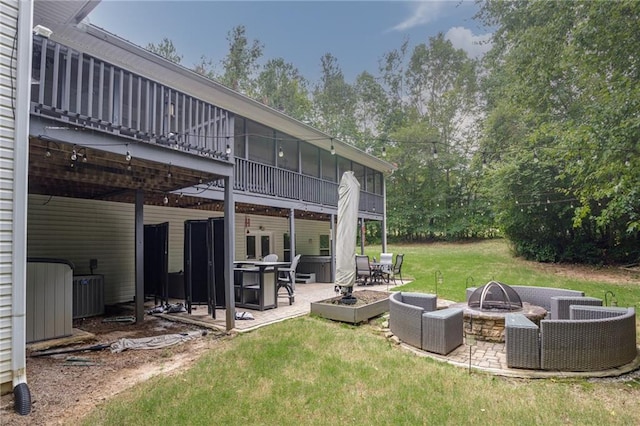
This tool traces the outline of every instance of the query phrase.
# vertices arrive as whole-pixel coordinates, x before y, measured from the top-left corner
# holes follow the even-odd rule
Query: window
[[[331,254],[331,250],[330,243],[329,235],[320,235],[320,240],[319,238],[320,246],[320,255],[323,256],[328,256]]]
[[[246,240],[246,258],[249,259],[256,259],[256,237],[253,235],[247,235]]]
[[[290,236],[287,232],[284,235],[283,247],[284,245],[284,261],[286,262],[290,262],[291,260],[291,251]]]

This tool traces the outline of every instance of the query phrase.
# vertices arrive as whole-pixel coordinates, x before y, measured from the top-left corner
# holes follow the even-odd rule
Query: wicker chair
[[[418,348],[422,348],[422,314],[426,312],[431,312],[437,310],[437,296],[432,294],[400,292],[392,294],[389,298],[389,326],[392,333],[402,341]]]
[[[576,305],[602,306],[602,300],[597,298],[589,297],[561,296],[554,296],[550,298],[551,310],[550,319],[570,319],[570,306]]]
[[[514,313],[506,314],[505,321],[505,342],[507,365],[510,368],[540,369],[540,348],[539,329],[537,325],[522,314]]]
[[[591,306],[579,306],[573,305],[570,309],[575,317],[585,312],[593,316],[615,314],[616,316],[596,319],[574,320],[541,320],[541,368],[545,370],[580,371],[596,371],[614,368],[633,362],[637,354],[636,341],[636,325],[635,310],[627,307],[625,313],[616,308],[597,307]]]
[[[422,349],[431,352],[446,355],[459,346],[463,344],[463,310],[458,308],[449,308],[430,312],[422,313]]]
[[[584,297],[584,292],[580,291],[556,288],[531,286],[509,285],[518,293],[522,302],[524,302],[545,308],[548,312],[552,312],[551,299],[553,297]],[[466,300],[468,300],[471,295],[478,287],[471,287],[466,289]]]

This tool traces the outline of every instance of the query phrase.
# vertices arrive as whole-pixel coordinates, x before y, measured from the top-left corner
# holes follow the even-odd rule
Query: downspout
[[[28,172],[29,128],[32,47],[33,5],[33,0],[18,1],[18,20],[16,50],[15,99],[13,179],[12,250],[13,254],[12,263],[12,332],[11,355],[14,395],[14,408],[20,415],[28,415],[31,410],[31,397],[26,381],[26,264],[27,252],[26,248],[27,232]]]
[[[291,262],[295,256],[297,255],[296,247],[296,242],[295,219],[295,209],[291,208],[289,214],[289,219],[290,251],[291,255],[290,258]]]

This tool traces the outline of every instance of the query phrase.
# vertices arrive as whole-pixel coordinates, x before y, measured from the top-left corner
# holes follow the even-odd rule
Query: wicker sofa
[[[584,297],[584,292],[575,290],[570,290],[557,288],[532,286],[510,285],[518,294],[523,302],[542,307],[549,312],[552,312],[552,298],[555,297],[576,297],[574,298]],[[466,288],[466,299],[468,300],[471,295],[477,288],[475,287]]]
[[[395,292],[389,298],[389,326],[392,333],[402,341],[415,347],[428,351],[445,355],[463,343],[463,310],[455,308],[437,310],[437,296],[432,294],[403,292]]]
[[[636,321],[634,308],[625,308],[579,305],[570,305],[570,318],[557,320],[550,319],[542,320],[539,329],[522,314],[508,314],[505,324],[506,328],[507,367],[567,371],[599,371],[619,367],[633,361],[637,355],[636,338]]]

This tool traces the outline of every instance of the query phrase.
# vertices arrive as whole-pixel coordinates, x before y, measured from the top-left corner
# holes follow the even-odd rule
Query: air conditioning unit
[[[79,275],[73,277],[73,319],[80,318],[84,318],[94,316],[103,315],[105,311],[104,296],[104,275]]]

